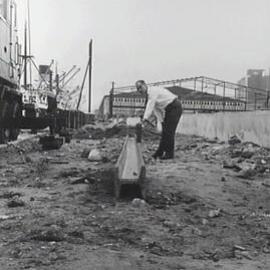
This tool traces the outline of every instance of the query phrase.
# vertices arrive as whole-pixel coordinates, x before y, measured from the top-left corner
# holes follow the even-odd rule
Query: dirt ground
[[[31,269],[45,270],[130,269],[168,269],[187,270],[238,269],[248,270],[255,269],[270,269],[270,184],[269,180],[270,158],[269,150],[260,148],[255,145],[242,143],[231,146],[225,143],[198,137],[179,135],[176,140],[176,158],[172,161],[155,161],[150,158],[158,142],[158,136],[144,136],[144,154],[147,170],[147,178],[144,186],[146,194],[144,200],[133,200],[137,195],[128,194],[118,201],[114,198],[112,169],[120,152],[125,137],[121,135],[103,139],[74,139],[70,144],[66,144],[58,151],[42,151],[36,139],[22,142],[18,145],[0,149],[0,270]],[[90,162],[82,153],[97,147],[102,152],[103,160],[99,162]]]

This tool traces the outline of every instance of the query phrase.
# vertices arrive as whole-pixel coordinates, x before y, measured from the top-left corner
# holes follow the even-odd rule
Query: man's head
[[[142,94],[146,94],[148,89],[148,87],[144,80],[138,80],[135,85],[137,89],[138,92]]]

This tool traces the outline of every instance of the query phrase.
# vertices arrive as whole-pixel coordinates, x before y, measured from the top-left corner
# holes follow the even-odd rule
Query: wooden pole
[[[92,98],[91,100],[92,88],[92,50],[93,40],[91,39],[89,46],[89,105],[88,112],[91,113],[91,104]]]

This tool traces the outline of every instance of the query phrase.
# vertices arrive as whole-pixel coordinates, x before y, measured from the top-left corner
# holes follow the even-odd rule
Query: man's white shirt
[[[148,120],[151,116],[153,112],[154,114],[161,123],[164,121],[165,113],[165,108],[177,98],[177,96],[172,93],[168,90],[164,88],[156,86],[152,86],[154,87],[148,87],[148,100],[145,111],[144,116],[144,120]]]

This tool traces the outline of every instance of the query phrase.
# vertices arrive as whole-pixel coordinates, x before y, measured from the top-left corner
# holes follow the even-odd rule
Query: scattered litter
[[[234,249],[237,250],[246,251],[246,248],[242,247],[238,245],[234,245]]]
[[[89,182],[87,178],[86,177],[83,177],[79,178],[71,180],[70,184],[72,185],[83,184],[89,184]]]
[[[216,209],[218,210],[210,210],[209,215],[208,213],[208,217],[212,218],[219,217],[221,213],[221,209]]]
[[[5,215],[0,215],[0,221],[7,220],[11,218],[11,216]]]

